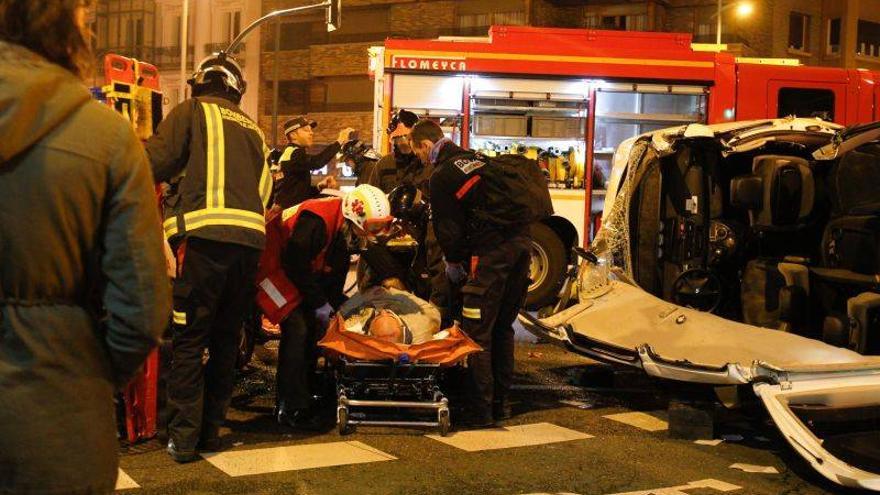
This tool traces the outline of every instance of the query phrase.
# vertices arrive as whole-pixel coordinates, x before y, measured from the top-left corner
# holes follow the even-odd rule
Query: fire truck
[[[538,160],[545,172],[557,214],[533,229],[532,281],[526,306],[535,309],[554,300],[574,245],[586,245],[597,227],[616,147],[624,140],[653,130],[691,123],[718,123],[789,116],[815,117],[845,125],[880,120],[880,73],[867,70],[801,66],[797,60],[740,58],[718,51],[718,45],[694,45],[690,34],[499,26],[492,26],[485,37],[445,37],[427,40],[391,39],[370,50],[370,72],[375,81],[373,146],[387,153],[390,146],[383,132],[393,111],[403,108],[439,122],[448,136],[461,145],[489,154],[520,153]]]

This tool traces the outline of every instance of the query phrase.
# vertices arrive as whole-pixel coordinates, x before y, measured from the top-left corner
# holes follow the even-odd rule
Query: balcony
[[[181,51],[179,46],[164,46],[154,48],[155,55],[152,62],[161,71],[179,70],[180,66]],[[196,63],[194,55],[194,48],[191,44],[187,49],[187,70],[191,71]]]

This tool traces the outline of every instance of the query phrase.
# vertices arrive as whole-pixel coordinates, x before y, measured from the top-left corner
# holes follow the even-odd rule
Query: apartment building
[[[95,35],[95,49],[99,57],[106,53],[116,53],[152,63],[159,69],[164,95],[164,111],[168,110],[188,95],[185,84],[195,65],[206,56],[223,48],[245,27],[261,15],[260,2],[251,0],[189,0],[187,61],[183,85],[181,79],[181,33],[183,10],[182,0],[98,0],[94,11],[92,28]],[[258,30],[235,51],[234,55],[242,67],[250,89],[241,101],[243,110],[256,119],[258,114],[259,61],[260,57],[259,34]]]
[[[277,104],[279,124],[292,115],[307,113],[321,123],[316,130],[318,144],[333,141],[339,128],[349,126],[360,130],[363,138],[369,140],[373,90],[368,74],[367,48],[391,37],[428,38],[440,36],[483,36],[492,24],[604,29],[691,32],[696,43],[715,43],[718,0],[344,0],[342,28],[327,34],[322,12],[282,18],[248,37],[236,56],[243,66],[250,89],[243,102],[245,111],[259,121],[271,142],[273,106]],[[747,17],[738,15],[738,0],[722,0],[722,41],[736,56],[794,58],[811,65],[880,69],[880,0],[750,0],[753,10]],[[97,53],[115,52],[149,61],[159,66],[165,90],[166,109],[180,100],[180,23],[183,0],[98,0],[93,19]],[[251,21],[274,10],[311,4],[314,0],[189,0],[188,74],[196,61],[225,45]],[[273,97],[277,72],[278,98]]]

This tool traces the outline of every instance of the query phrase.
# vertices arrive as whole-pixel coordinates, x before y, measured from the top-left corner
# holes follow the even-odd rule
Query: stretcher
[[[440,377],[445,370],[462,364],[468,355],[482,349],[457,327],[445,330],[444,337],[415,345],[396,344],[375,339],[367,335],[345,330],[344,320],[338,316],[331,323],[324,338],[317,344],[323,348],[336,378],[337,408],[337,426],[340,434],[347,434],[354,425],[377,426],[400,426],[437,428],[444,437],[452,425],[448,399],[440,388]],[[379,410],[397,413],[393,418],[378,419],[367,415],[367,411],[374,413]]]

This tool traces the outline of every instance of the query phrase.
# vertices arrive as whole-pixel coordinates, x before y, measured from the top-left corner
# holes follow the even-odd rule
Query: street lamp
[[[718,0],[717,5],[717,15],[716,44],[721,45],[722,29],[722,11],[735,7],[736,7],[736,12],[739,17],[746,17],[752,14],[754,10],[753,4],[749,1],[743,0],[729,5],[725,7],[722,6],[723,0]]]

